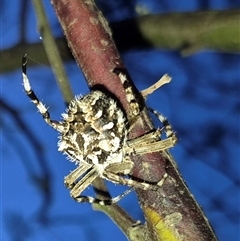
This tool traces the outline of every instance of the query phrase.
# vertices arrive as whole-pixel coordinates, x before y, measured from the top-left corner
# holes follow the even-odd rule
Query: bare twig
[[[73,99],[73,95],[66,75],[62,61],[60,56],[50,28],[44,9],[43,5],[41,0],[33,0],[35,12],[36,12],[38,23],[38,28],[41,36],[43,40],[44,47],[46,51],[48,58],[54,73],[56,77],[57,82],[59,86],[63,96],[66,103],[71,103],[69,102]]]

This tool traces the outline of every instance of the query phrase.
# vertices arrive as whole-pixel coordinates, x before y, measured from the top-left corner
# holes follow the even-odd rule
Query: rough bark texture
[[[133,177],[152,182],[158,182],[166,171],[169,175],[163,186],[156,191],[148,191],[136,190],[138,195],[140,204],[145,215],[148,232],[148,240],[192,240],[205,241],[217,240],[207,220],[185,185],[176,168],[174,160],[167,151],[160,153],[155,153],[134,157],[135,166],[132,175]],[[127,113],[128,111],[128,103],[127,103],[124,90],[118,77],[111,71],[115,68],[124,68],[118,52],[111,38],[111,32],[106,21],[102,15],[91,0],[82,1],[76,0],[52,0],[52,3],[63,29],[70,47],[76,60],[81,68],[88,82],[90,88],[98,88],[103,89],[117,98]],[[145,111],[143,111],[132,132],[131,137],[140,135],[151,129],[152,125]]]

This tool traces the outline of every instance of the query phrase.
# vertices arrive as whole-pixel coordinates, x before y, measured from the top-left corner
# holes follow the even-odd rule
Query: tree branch
[[[65,103],[70,103],[70,102],[73,98],[73,94],[69,84],[63,64],[55,42],[46,16],[43,5],[41,0],[33,0],[34,7],[36,14],[38,22],[38,28],[41,36],[43,40],[43,44],[50,63],[58,84],[62,93]]]
[[[232,53],[240,53],[240,30],[239,26],[240,22],[240,9],[234,10],[208,11],[196,12],[174,13],[170,13],[155,15],[147,15],[136,19],[135,22],[138,30],[141,35],[141,39],[144,39],[151,46],[157,48],[157,47],[180,51],[182,55],[189,55],[206,49],[216,51]],[[119,29],[119,31],[115,31],[116,34],[126,32],[122,29]],[[129,37],[128,34],[126,34],[128,41]],[[130,21],[127,19],[126,24]]]
[[[141,16],[135,19],[128,19],[123,21],[110,23],[114,38],[119,51],[127,51],[133,48],[141,49],[152,48],[163,48],[171,50],[178,50],[184,55],[194,54],[198,51],[203,51],[207,50],[224,52],[229,53],[240,53],[240,34],[239,23],[240,9],[235,10],[209,11],[202,12],[172,13]],[[19,55],[26,53],[33,57],[43,64],[49,64],[47,59],[45,53],[42,43],[28,44],[23,41],[12,48],[1,51],[1,58],[12,60],[10,61],[5,61],[4,65],[0,66],[0,72],[7,72],[19,68]],[[54,40],[62,55],[63,60],[73,59],[68,47],[64,38],[59,38]]]
[[[156,191],[150,191],[136,190],[143,211],[146,219],[147,235],[141,235],[149,240],[155,241],[166,240],[217,240],[205,216],[187,188],[178,171],[175,162],[167,150],[160,153],[155,153],[139,156],[133,156],[135,166],[133,170],[132,176],[136,178],[150,182],[158,182],[167,171],[168,177],[161,188]],[[85,76],[91,89],[99,88],[106,91],[117,98],[127,113],[129,108],[124,89],[119,78],[112,71],[116,68],[124,69],[124,65],[121,60],[118,52],[111,38],[111,32],[106,21],[95,5],[93,1],[89,0],[84,1],[74,0],[69,1],[59,0],[51,0],[74,56]],[[130,134],[130,138],[141,135],[153,128],[150,120],[145,110],[144,110]],[[114,216],[118,210],[114,210],[115,205],[111,205],[105,212],[109,215],[121,226],[121,221],[116,221],[117,214]],[[120,226],[130,240],[134,240],[126,230],[126,227]],[[120,216],[126,217],[127,214],[122,210]],[[129,217],[129,226],[134,225]],[[135,91],[140,100],[142,100],[141,95]]]

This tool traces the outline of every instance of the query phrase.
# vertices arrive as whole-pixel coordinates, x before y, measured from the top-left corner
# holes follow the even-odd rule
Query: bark
[[[135,166],[132,175],[133,177],[150,182],[158,182],[166,171],[169,175],[162,187],[155,191],[148,191],[136,190],[140,204],[146,219],[146,224],[142,226],[131,227],[123,223],[124,218],[129,219],[128,225],[133,225],[132,218],[124,217],[125,212],[119,212],[123,219],[120,221],[116,219],[116,211],[112,207],[102,208],[120,227],[125,233],[129,240],[154,240],[158,241],[163,240],[195,240],[204,241],[217,240],[210,225],[199,206],[196,202],[183,181],[176,167],[175,162],[167,150],[160,153],[154,153],[133,157]],[[75,58],[82,70],[91,89],[100,89],[116,97],[120,102],[126,113],[128,113],[129,106],[125,94],[124,89],[117,75],[112,72],[115,68],[125,69],[124,65],[121,59],[111,36],[111,32],[106,21],[95,5],[93,1],[89,0],[82,1],[76,0],[67,1],[65,0],[51,0],[70,47]],[[144,133],[152,129],[152,123],[144,109],[129,137],[135,137]],[[136,95],[140,101],[140,105],[143,105],[141,96],[134,87]],[[104,188],[101,183],[95,183],[98,189]],[[101,209],[95,204],[95,208]],[[110,213],[107,209],[111,209]]]

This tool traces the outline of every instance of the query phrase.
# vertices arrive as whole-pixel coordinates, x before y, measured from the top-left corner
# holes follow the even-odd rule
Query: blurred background
[[[128,30],[122,21],[129,19],[136,19],[145,14],[164,14],[180,12],[224,10],[240,8],[240,2],[232,0],[204,1],[185,1],[149,0],[129,1],[117,0],[108,2],[98,0],[97,4],[112,26],[124,26],[115,34],[122,57],[129,72],[139,90],[145,89],[158,80],[166,72],[173,78],[171,83],[163,87],[148,98],[147,104],[167,116],[179,139],[178,145],[171,150],[184,179],[212,225],[220,241],[231,241],[240,240],[240,191],[240,151],[239,147],[240,133],[239,113],[240,109],[240,59],[238,54],[233,51],[216,51],[212,48],[206,49],[188,48],[188,45],[177,48],[154,47],[148,44],[139,45],[127,44]],[[0,59],[1,73],[1,113],[0,117],[1,125],[1,219],[0,236],[2,241],[23,241],[27,240],[42,241],[88,240],[93,241],[126,240],[125,236],[105,214],[93,210],[89,204],[80,204],[73,201],[63,183],[63,179],[75,166],[57,151],[57,133],[46,124],[26,95],[22,86],[21,63],[22,55],[27,51],[29,58],[28,75],[33,88],[39,97],[48,107],[53,119],[59,120],[65,108],[64,102],[50,67],[41,56],[45,55],[37,28],[36,18],[32,3],[28,0],[2,0],[0,4],[1,10],[1,54]],[[68,77],[75,94],[87,94],[88,89],[83,76],[73,59],[65,51],[60,49]],[[119,203],[137,220],[145,221],[138,206],[135,194],[131,193]],[[43,1],[53,33],[58,42],[64,39],[60,25],[49,1]],[[113,196],[122,192],[125,188],[109,184],[109,188]],[[160,31],[165,31],[167,35],[172,29],[163,25]],[[121,36],[127,43],[121,45]],[[85,193],[92,194],[91,187]]]

